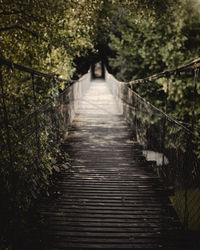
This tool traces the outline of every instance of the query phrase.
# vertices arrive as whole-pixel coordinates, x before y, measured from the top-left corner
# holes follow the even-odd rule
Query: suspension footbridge
[[[12,146],[21,139],[20,148],[26,157],[34,153],[34,165],[38,172],[40,165],[41,152],[43,148],[40,137],[45,130],[46,123],[52,125],[47,139],[51,139],[51,133],[58,133],[57,129],[60,125],[58,121],[63,120],[61,128],[65,127],[65,138],[62,142],[62,148],[69,156],[71,167],[67,167],[60,172],[56,184],[56,191],[59,195],[44,202],[39,206],[39,212],[45,222],[46,226],[28,241],[30,245],[25,247],[32,249],[93,249],[97,248],[118,249],[192,249],[192,244],[188,237],[189,227],[199,220],[199,200],[198,196],[199,184],[199,158],[190,150],[195,148],[198,138],[194,133],[177,121],[147,102],[130,88],[127,84],[118,81],[106,71],[104,79],[91,79],[91,71],[71,85],[53,102],[57,105],[45,104],[41,109],[37,109],[30,115],[21,121],[27,126],[23,127],[18,123],[15,129],[11,127],[5,99],[2,108],[4,112],[5,134],[1,134],[7,138],[7,144],[14,143],[3,149],[8,151],[6,160],[13,166],[16,161],[16,148]],[[35,152],[31,152],[31,146],[37,148]],[[59,135],[56,140],[51,143],[59,143]],[[1,77],[1,85],[3,91],[3,81]],[[35,72],[28,72],[33,76]],[[29,127],[29,133],[25,130]]]

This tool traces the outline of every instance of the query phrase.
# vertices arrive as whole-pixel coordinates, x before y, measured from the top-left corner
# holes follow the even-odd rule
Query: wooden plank
[[[121,200],[125,202],[130,200],[135,201],[141,200],[145,201],[146,200],[147,202],[154,201],[159,201],[160,199],[160,203],[162,200],[166,200],[166,197],[160,196],[159,197],[155,196],[156,197],[138,195],[134,196],[134,194],[130,194],[122,195],[124,194],[119,195],[105,194],[102,193],[98,195],[94,194],[86,193],[81,194],[77,193],[63,193],[62,197],[64,198],[62,199],[69,198],[78,198],[78,199],[86,197],[89,199],[100,199],[104,200],[105,199],[109,200],[110,199],[114,199]]]
[[[94,243],[90,244],[77,242],[75,243],[67,242],[63,242],[59,240],[58,241],[56,245],[57,245],[57,247],[52,249],[52,250],[65,249],[95,249],[97,248],[102,249],[106,248],[104,249],[157,249],[159,245],[155,243],[153,244],[141,244],[125,243],[119,244],[117,243],[109,244],[101,242],[102,243]],[[176,247],[175,249],[177,250]]]
[[[144,220],[133,218],[129,218],[127,219],[123,217],[124,218],[115,218],[109,217],[111,218],[86,217],[81,217],[55,217],[51,217],[51,219],[49,222],[51,225],[51,222],[56,224],[59,223],[71,222],[72,223],[78,222],[81,223],[81,222],[86,223],[97,223],[96,226],[99,223],[103,223],[105,228],[108,224],[115,226],[115,224],[120,224],[126,226],[127,224],[127,228],[131,225],[134,227],[133,225],[139,229],[142,228],[149,228],[149,227],[154,229],[156,228],[161,231],[169,229],[169,224],[173,225],[173,229],[181,229],[180,224],[176,221],[170,221],[169,219],[168,223],[163,223],[164,220],[160,220],[152,218],[149,218]]]
[[[145,219],[146,214],[148,217],[151,216],[151,218],[158,218],[163,214],[161,211],[145,210],[139,211],[135,211],[131,209],[123,209],[125,208],[117,209],[110,209],[102,208],[98,210],[98,208],[95,209],[94,207],[93,209],[86,207],[77,207],[73,206],[75,207],[62,208],[58,208],[57,212],[60,213],[65,213],[63,214],[70,213],[76,214],[83,213],[89,213],[95,215],[93,216],[100,214],[104,215],[105,214],[118,215],[122,214],[122,215],[126,214],[127,215],[144,216]]]
[[[131,214],[116,214],[112,213],[108,214],[104,213],[95,214],[82,212],[77,213],[73,213],[73,211],[69,212],[70,213],[64,212],[46,211],[41,212],[42,215],[48,215],[51,217],[71,217],[69,216],[76,217],[78,216],[84,218],[84,217],[91,218],[112,218],[117,219],[115,218],[124,219],[139,219],[145,221],[146,221],[149,219],[155,219],[160,222],[158,223],[165,221],[165,223],[171,219],[173,220],[173,218],[165,216],[167,217],[163,218],[162,216],[156,215],[150,215],[152,214],[146,215],[141,215],[135,214],[137,215]]]
[[[162,214],[167,211],[163,209],[155,209],[154,207],[148,208],[147,209],[143,207],[139,211],[135,211],[134,208],[136,207],[123,206],[119,206],[117,207],[113,205],[112,207],[98,206],[79,205],[75,205],[75,204],[72,205],[66,204],[67,208],[67,210],[63,205],[59,204],[61,206],[58,209],[59,212],[64,211],[68,212],[67,211],[69,210],[75,212],[77,211],[75,210],[86,211],[91,211],[92,214],[94,212],[92,211],[97,211],[98,214],[100,210],[103,213],[108,213],[109,211],[114,213],[118,211],[123,212],[125,212],[133,214],[158,214],[158,215]],[[47,209],[47,208],[48,207],[44,208]]]
[[[138,202],[129,202],[125,200],[125,201],[119,200],[121,201],[103,200],[98,200],[78,199],[69,199],[65,200],[61,199],[57,201],[48,202],[45,206],[45,204],[40,208],[48,208],[49,206],[50,205],[55,206],[53,205],[66,207],[72,205],[73,205],[93,207],[99,207],[100,209],[103,207],[116,207],[114,208],[123,207],[128,207],[133,210],[135,209],[142,210],[160,210],[165,209],[163,210],[170,209],[171,209],[172,205],[170,204],[166,204],[166,206],[164,208],[162,203],[158,204],[158,202],[146,202],[142,201]]]

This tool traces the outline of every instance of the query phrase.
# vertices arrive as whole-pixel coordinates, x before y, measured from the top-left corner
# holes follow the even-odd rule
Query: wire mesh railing
[[[9,222],[29,208],[31,201],[39,196],[41,191],[47,190],[53,170],[58,170],[57,164],[63,156],[60,152],[60,146],[63,140],[64,136],[72,122],[80,101],[84,93],[89,86],[90,82],[90,73],[86,74],[76,82],[60,79],[51,75],[42,73],[5,60],[0,60],[0,93],[1,97],[0,106],[0,181],[1,185],[0,190],[1,203],[0,208],[1,219],[0,234],[9,227]],[[58,87],[60,81],[64,81],[66,86],[65,90],[59,94]]]
[[[198,230],[200,229],[200,132],[194,125],[188,126],[171,117],[164,112],[153,105],[131,89],[130,83],[119,82],[111,75],[107,73],[106,76],[106,80],[112,93],[116,98],[123,111],[124,116],[135,132],[135,136],[142,147],[143,153],[147,160],[151,162],[153,168],[158,175],[163,181],[167,189],[171,191],[170,199],[185,229]],[[194,64],[191,64],[193,74],[196,84],[197,84],[198,79],[197,75],[198,67],[194,67]],[[191,69],[190,67],[182,67],[181,70],[186,71]],[[165,72],[163,75],[157,74],[158,78],[166,76]],[[147,88],[148,79],[146,78],[144,82]],[[149,81],[155,81],[155,78],[149,78]],[[176,70],[170,72],[173,74],[177,72]],[[143,79],[139,79],[140,83],[142,83]],[[166,110],[166,106],[162,109]]]

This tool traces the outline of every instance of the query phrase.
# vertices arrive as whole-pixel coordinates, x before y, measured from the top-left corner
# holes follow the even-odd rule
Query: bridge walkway
[[[183,234],[178,220],[169,202],[168,195],[159,179],[152,171],[143,157],[141,148],[135,139],[133,132],[127,125],[105,82],[101,80],[95,80],[82,100],[69,134],[64,146],[71,159],[72,168],[61,173],[57,188],[61,194],[57,199],[53,200],[41,208],[41,213],[48,222],[48,228],[42,233],[47,235],[50,249],[92,249],[96,248],[121,249],[188,249],[185,243]]]

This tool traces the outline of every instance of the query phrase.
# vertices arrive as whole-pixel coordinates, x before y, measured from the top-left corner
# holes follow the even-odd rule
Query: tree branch
[[[1,13],[0,11],[0,15],[10,15],[24,13],[21,11],[9,11],[11,12],[7,11],[2,11]]]
[[[0,32],[11,30],[16,28],[16,26],[12,26],[8,27],[0,28]]]

